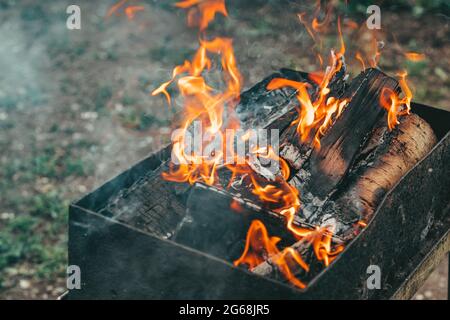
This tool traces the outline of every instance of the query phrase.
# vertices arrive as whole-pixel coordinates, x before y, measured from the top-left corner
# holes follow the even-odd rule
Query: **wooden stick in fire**
[[[334,209],[352,211],[360,215],[365,221],[369,220],[385,195],[413,166],[429,152],[436,143],[437,139],[431,127],[425,120],[414,114],[401,118],[400,123],[392,132],[388,132],[385,124],[379,124],[372,135],[366,146],[360,153],[357,161],[347,179],[346,187],[340,190],[338,194],[331,196],[335,203]]]
[[[414,113],[402,118],[399,125],[390,133],[387,128],[385,118],[376,128],[366,146],[359,154],[358,160],[345,180],[349,181],[346,188],[341,189],[337,197],[333,196],[325,206],[333,202],[332,210],[352,210],[361,215],[364,220],[368,221],[371,217],[385,194],[421,159],[432,149],[436,142],[436,136],[428,123]],[[273,256],[254,268],[252,272],[264,276],[272,276],[277,268],[272,262]],[[310,244],[304,241],[300,241],[291,246],[303,256],[308,251]],[[294,275],[296,270],[293,270]]]

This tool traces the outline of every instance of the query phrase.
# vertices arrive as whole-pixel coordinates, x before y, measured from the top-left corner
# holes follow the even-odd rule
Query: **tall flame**
[[[214,155],[185,154],[185,133],[195,120],[200,120],[206,127],[206,131],[211,138],[216,138],[217,134],[221,136],[221,141],[225,141],[223,130],[223,112],[226,104],[235,105],[239,98],[241,85],[241,76],[237,67],[231,39],[225,38],[216,38],[212,40],[200,40],[200,46],[192,61],[185,61],[183,65],[175,67],[172,73],[172,79],[164,83],[160,87],[153,91],[151,95],[164,94],[170,103],[171,99],[167,87],[179,76],[177,83],[180,93],[184,99],[184,123],[181,132],[173,143],[172,153],[180,163],[179,167],[163,174],[164,178],[172,181],[193,183],[200,179],[211,186],[216,180],[216,166],[223,161],[224,153],[218,152]],[[202,76],[203,71],[211,69],[211,60],[208,54],[216,54],[220,56],[221,66],[223,70],[223,79],[227,87],[223,92],[215,93],[213,89]]]
[[[252,192],[264,203],[268,205],[271,210],[280,214],[285,218],[287,229],[300,241],[304,241],[312,244],[314,252],[318,260],[323,262],[324,266],[328,266],[343,249],[343,246],[338,246],[333,249],[331,245],[332,237],[332,230],[325,227],[313,229],[309,229],[297,226],[294,221],[296,214],[300,207],[300,202],[298,190],[287,182],[290,174],[288,165],[285,160],[279,157],[269,150],[267,157],[280,161],[281,175],[271,182],[264,180],[246,167],[239,172],[248,174],[252,182]],[[299,265],[305,270],[309,272],[309,267],[303,260],[300,254],[293,247],[287,247],[281,251],[277,249],[276,245],[279,241],[279,238],[275,237],[270,238],[262,222],[254,220],[247,234],[246,246],[241,257],[234,262],[235,265],[245,264],[251,269],[268,258],[271,258],[272,263],[276,265],[280,271],[291,283],[300,288],[305,288],[306,285],[295,276],[292,270],[294,262]]]
[[[196,119],[200,121],[211,139],[219,137],[224,149],[228,138],[224,133],[223,115],[225,108],[233,109],[239,99],[241,88],[242,78],[237,66],[231,38],[217,38],[210,40],[200,37],[199,47],[191,61],[187,60],[173,69],[171,78],[153,91],[151,95],[164,94],[170,106],[172,100],[167,87],[176,82],[183,101],[184,122],[173,140],[172,154],[180,164],[171,166],[169,172],[163,173],[163,178],[170,181],[194,183],[200,181],[210,185],[216,184],[218,177],[217,170],[223,159],[225,152],[218,150],[212,155],[202,155],[185,151],[188,130]],[[268,209],[281,215],[285,219],[286,227],[299,241],[304,241],[311,245],[318,260],[327,267],[343,249],[343,246],[332,247],[332,229],[325,227],[310,229],[298,226],[294,220],[300,208],[299,191],[287,182],[290,176],[290,171],[287,162],[281,158],[270,147],[265,150],[251,150],[259,157],[277,160],[280,165],[279,173],[272,182],[257,174],[253,169],[248,158],[223,166],[232,172],[230,183],[239,176],[243,179],[248,179],[252,192]],[[331,63],[324,73],[311,74],[311,79],[319,86],[313,97],[307,92],[312,86],[308,83],[303,83],[280,78],[274,79],[268,84],[268,89],[272,90],[287,86],[296,89],[299,103],[299,116],[294,123],[301,139],[306,140],[314,131],[314,145],[320,148],[320,139],[331,124],[341,113],[349,101],[329,96],[330,90],[329,85],[335,74],[342,69],[345,46],[341,31],[340,20],[338,20],[340,50],[331,54]],[[308,272],[309,267],[295,249],[290,247],[280,250],[276,247],[281,238],[270,237],[263,223],[256,219],[251,225],[247,235],[245,249],[241,257],[234,262],[235,266],[245,264],[251,269],[269,257],[286,278],[297,287],[304,288],[305,284],[295,277],[292,267],[298,265]],[[227,17],[227,12],[224,0],[183,0],[174,5],[180,8],[188,9],[188,25],[198,26],[200,32],[204,32],[218,12]],[[218,56],[223,74],[224,90],[219,90],[208,84],[203,74],[213,68],[212,54]],[[325,17],[321,22],[317,16],[313,19],[310,33],[314,38],[314,32],[321,32],[326,29],[329,22],[330,7]],[[232,203],[232,209],[241,210],[240,204]],[[320,11],[320,0],[317,6]]]
[[[305,82],[298,82],[281,78],[275,78],[268,84],[267,89],[272,90],[278,89],[284,87],[291,87],[297,90],[296,96],[300,105],[299,112],[299,116],[292,124],[297,126],[297,131],[302,142],[307,141],[312,130],[317,129],[314,138],[314,145],[320,148],[320,139],[324,134],[327,128],[332,124],[333,120],[339,117],[345,107],[348,103],[350,99],[338,99],[334,97],[327,97],[330,92],[329,85],[335,74],[341,70],[343,64],[342,59],[345,53],[345,45],[342,34],[340,24],[340,20],[338,20],[338,29],[339,33],[340,49],[338,53],[331,52],[331,65],[326,71],[323,76],[318,77],[313,75],[312,79],[319,85],[316,99],[312,99],[308,91],[311,85]]]
[[[133,20],[135,17],[136,12],[143,11],[144,9],[144,7],[142,6],[127,6],[124,11],[127,16],[129,20]]]
[[[394,91],[386,87],[382,89],[380,96],[380,102],[381,106],[387,110],[388,114],[388,127],[391,131],[399,122],[398,117],[410,113],[410,106],[412,97],[412,93],[406,81],[407,74],[406,70],[398,74],[400,87],[403,94],[403,99]]]

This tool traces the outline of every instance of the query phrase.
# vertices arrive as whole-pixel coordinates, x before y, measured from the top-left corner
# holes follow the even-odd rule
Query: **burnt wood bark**
[[[368,69],[353,80],[349,88],[344,95],[344,98],[350,98],[351,100],[339,118],[324,136],[321,140],[321,149],[313,149],[309,162],[309,177],[308,181],[304,187],[307,191],[318,197],[323,198],[328,195],[344,176],[351,166],[356,155],[361,146],[364,144],[378,120],[384,116],[385,111],[380,105],[379,101],[381,90],[386,87],[394,91],[398,91],[398,82],[394,79],[388,76],[376,69]]]
[[[321,217],[332,216],[339,216],[339,213],[356,215],[368,222],[386,194],[418,161],[425,157],[437,142],[436,136],[428,123],[417,115],[411,114],[400,119],[400,123],[392,132],[388,130],[385,119],[379,120],[366,146],[359,152],[357,160],[337,192],[331,196],[324,206],[324,213]],[[276,266],[272,263],[273,259],[269,258],[251,271],[257,274],[278,279],[279,273]],[[307,261],[312,261],[308,257],[311,253],[310,244],[300,241],[291,246]],[[305,272],[298,266],[293,265],[292,273],[305,277]],[[348,229],[347,240],[355,236],[352,229]]]
[[[330,217],[346,227],[361,216],[358,208],[369,202],[373,211],[381,194],[379,188],[385,192],[422,156],[422,152],[435,143],[433,139],[429,140],[428,128],[417,120],[409,126],[421,127],[423,139],[419,141],[410,140],[423,147],[417,154],[403,145],[411,142],[403,137],[414,137],[414,130],[406,128],[407,135],[395,135],[383,131],[386,127],[385,111],[379,104],[379,96],[382,88],[387,87],[394,91],[398,91],[398,82],[375,69],[369,69],[355,78],[347,89],[341,75],[334,84],[332,96],[351,98],[351,102],[322,139],[320,149],[312,149],[312,142],[300,143],[294,127],[289,125],[297,114],[295,90],[279,90],[267,93],[266,86],[273,77],[285,77],[300,81],[308,81],[307,75],[287,70],[276,73],[242,95],[242,99],[238,109],[244,128],[252,126],[281,129],[282,156],[288,160],[294,170],[294,176],[291,180],[299,189],[302,195],[302,205],[313,203],[315,197],[324,200],[315,204],[315,214],[300,221],[314,225],[327,224]],[[168,161],[108,204],[103,212],[119,221],[164,238],[170,238],[175,241],[228,260],[236,258],[243,248],[246,230],[254,217],[272,222],[267,224],[272,234],[280,235],[285,224],[275,219],[265,219],[250,209],[246,214],[229,215],[230,202],[225,201],[220,197],[212,197],[213,191],[192,193],[187,205],[189,185],[164,181],[159,174],[169,168]],[[401,170],[389,170],[389,166],[397,166],[396,160],[381,159],[377,165],[388,163],[382,169],[365,167],[364,162],[384,155],[383,150],[389,150],[391,142],[406,152],[404,157],[411,157],[412,161],[406,160]],[[255,268],[254,272],[272,277],[277,272],[270,260]],[[308,262],[314,261],[310,246],[298,242],[295,247],[302,252]],[[361,172],[373,178],[364,189],[358,180],[352,184],[351,178],[356,179]],[[389,180],[390,185],[378,180],[381,171],[383,178]],[[352,207],[348,210],[342,206],[348,203]],[[315,266],[314,271],[321,270],[322,266]],[[304,277],[313,277],[316,271]],[[381,141],[390,143],[377,145]],[[331,195],[333,200],[325,201]],[[285,245],[293,243],[292,239]]]
[[[398,181],[403,176],[421,159],[430,151],[437,141],[435,134],[427,122],[415,114],[411,114],[401,118],[398,126],[390,133],[382,119],[365,148],[360,152],[357,162],[341,187],[330,199],[327,210],[352,213],[359,215],[361,219],[369,220],[382,199],[385,195]]]
[[[128,224],[157,236],[164,238],[169,238],[175,233],[177,226],[185,215],[185,202],[190,186],[185,183],[179,183],[167,181],[162,178],[161,173],[169,171],[169,162],[166,161],[153,171],[149,171],[128,188],[121,190],[119,194],[109,199],[105,206],[99,211],[103,214],[121,222]]]

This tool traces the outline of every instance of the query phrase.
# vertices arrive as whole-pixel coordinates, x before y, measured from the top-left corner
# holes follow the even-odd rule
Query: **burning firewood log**
[[[320,141],[320,148],[314,147],[310,142],[305,149],[305,142],[297,150],[298,155],[293,156],[294,152],[290,151],[288,162],[299,162],[294,168],[300,168],[294,172],[289,182],[299,190],[302,201],[302,213],[300,218],[305,222],[319,227],[330,215],[325,214],[323,210],[324,204],[330,195],[336,190],[337,186],[342,184],[355,161],[360,150],[367,142],[372,132],[379,121],[386,122],[385,117],[386,113],[379,103],[380,94],[383,88],[388,88],[394,92],[398,92],[398,83],[395,79],[388,76],[376,69],[368,69],[353,80],[342,96],[351,100],[340,116],[327,131]],[[336,226],[347,228],[359,219],[359,215],[349,212],[335,211],[332,216],[336,221]],[[286,153],[283,148],[281,154],[284,158]],[[290,148],[295,150],[295,146]]]
[[[361,219],[368,221],[384,196],[399,180],[403,176],[421,159],[429,152],[436,143],[436,136],[428,123],[417,115],[411,114],[402,118],[399,125],[390,133],[387,128],[385,123],[379,125],[374,132],[367,145],[360,153],[357,162],[352,169],[342,189],[332,196],[330,202],[333,211],[350,211],[359,215]]]
[[[372,129],[376,123],[385,113],[379,104],[379,99],[380,93],[383,88],[389,88],[393,91],[397,90],[398,85],[396,80],[388,76],[376,69],[369,69],[353,80],[351,86],[344,95],[352,99],[344,111],[341,116],[321,140],[321,147],[313,150],[309,163],[309,168],[311,177],[305,187],[313,194],[320,197],[325,197],[336,185],[342,178],[349,169],[358,150],[365,142]]]
[[[351,212],[359,216],[363,221],[369,221],[385,194],[421,159],[432,149],[436,142],[436,136],[427,122],[415,114],[411,114],[402,118],[399,125],[391,132],[387,128],[385,118],[379,121],[365,147],[359,152],[357,160],[338,189],[324,205],[324,217],[333,216],[338,212]],[[276,257],[271,257],[253,269],[252,272],[264,276],[279,278],[277,268],[273,262]],[[311,244],[305,241],[299,241],[290,247],[304,257],[311,253]],[[297,273],[304,272],[298,265],[293,265],[291,272]],[[326,225],[326,220],[321,222]],[[339,238],[336,242],[340,243]]]
[[[430,150],[436,139],[430,127],[421,119],[413,114],[400,118],[400,124],[390,132],[387,127],[385,110],[379,103],[381,91],[385,88],[398,93],[399,86],[397,81],[376,69],[367,69],[348,84],[343,73],[331,83],[330,96],[350,101],[343,111],[326,130],[320,141],[320,148],[316,148],[313,140],[316,132],[312,131],[308,140],[304,141],[299,138],[296,126],[289,125],[299,113],[296,91],[291,88],[267,89],[268,84],[276,77],[295,81],[308,83],[308,94],[314,99],[318,87],[305,73],[283,70],[267,78],[243,94],[237,112],[243,128],[277,128],[281,132],[280,143],[280,156],[288,162],[291,168],[287,182],[300,192],[300,208],[294,222],[299,226],[306,226],[310,229],[332,225],[334,229],[333,245],[343,243],[347,236],[352,234],[354,224],[361,219],[368,221],[384,195],[412,166]],[[238,178],[228,187],[231,173],[222,167],[217,172],[225,184],[207,188],[192,188],[186,183],[176,183],[164,180],[161,173],[169,170],[169,159],[141,183],[133,186],[130,195],[125,194],[104,209],[108,215],[157,235],[228,260],[236,259],[245,243],[245,235],[252,219],[260,219],[267,227],[270,234],[284,237],[280,248],[292,247],[309,263],[311,272],[306,275],[300,266],[292,266],[292,273],[301,272],[301,279],[307,280],[323,268],[322,262],[314,258],[314,247],[305,239],[292,245],[297,239],[286,230],[284,216],[252,193],[252,180]],[[277,270],[270,258],[253,269],[254,273],[276,278]],[[237,214],[230,213],[237,199],[242,200],[242,211]],[[254,174],[264,178],[257,169]]]

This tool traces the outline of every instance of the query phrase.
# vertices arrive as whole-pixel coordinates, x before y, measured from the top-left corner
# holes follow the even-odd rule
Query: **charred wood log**
[[[339,118],[321,140],[321,145],[320,149],[314,149],[308,162],[309,178],[304,189],[316,196],[323,198],[327,196],[340,181],[344,176],[351,166],[361,146],[364,145],[378,120],[385,114],[385,110],[381,107],[379,102],[381,90],[386,87],[394,91],[398,91],[398,82],[394,79],[388,76],[376,69],[368,69],[353,80],[349,88],[344,95],[344,98],[351,98],[351,100]]]
[[[170,238],[175,232],[177,226],[185,215],[185,200],[188,194],[189,185],[166,181],[161,177],[161,173],[169,170],[169,164],[166,160],[159,168],[154,171],[149,172],[143,176],[127,189],[123,189],[114,197],[110,198],[105,207],[100,210],[101,213],[118,221],[128,224],[157,236],[164,238]]]
[[[380,122],[366,146],[360,153],[357,160],[348,177],[336,193],[332,195],[325,211],[335,211],[357,214],[362,219],[368,221],[386,193],[421,159],[429,152],[436,143],[436,136],[428,123],[417,115],[411,114],[402,118],[399,125],[390,133],[386,127],[384,120]]]
[[[369,221],[386,193],[421,159],[431,150],[436,143],[436,136],[428,123],[417,115],[411,114],[402,118],[399,125],[391,132],[387,128],[385,119],[380,119],[367,144],[359,153],[354,165],[337,190],[324,205],[324,213],[321,218],[333,217],[350,213],[358,216],[365,221]],[[276,265],[272,262],[274,258],[269,258],[251,271],[257,274],[273,278],[280,279],[279,272]],[[309,243],[300,241],[291,246],[307,261],[315,260],[307,258],[311,253],[311,247]],[[303,277],[307,274],[298,266],[292,265],[292,273]],[[347,239],[354,236],[353,229],[346,229],[351,232],[347,234]],[[320,266],[315,266],[313,270],[320,270]],[[322,225],[328,223],[323,219]],[[335,239],[338,243],[340,239]]]
[[[309,224],[320,226],[327,220],[327,224],[337,225],[336,231],[343,230],[358,220],[359,216],[351,213],[337,211],[332,215],[327,215],[322,209],[328,197],[342,181],[351,167],[360,150],[365,145],[378,121],[383,120],[386,113],[379,103],[380,94],[383,87],[387,87],[394,91],[398,91],[398,82],[376,69],[368,69],[355,78],[342,96],[351,100],[341,115],[327,131],[321,140],[321,149],[312,148],[312,144],[303,147],[295,159],[300,159],[299,169],[291,178],[289,182],[299,190],[302,201],[300,219]]]
[[[296,91],[291,88],[284,88],[271,91],[267,90],[267,86],[273,78],[284,78],[301,82],[307,82],[314,86],[314,84],[308,77],[307,73],[286,69],[281,69],[261,81],[249,89],[243,92],[240,97],[240,103],[236,106],[236,111],[243,129],[254,128],[261,128],[270,126],[274,127],[273,122],[276,122],[275,127],[281,130],[291,122],[295,111],[294,109],[297,102],[295,95]]]

